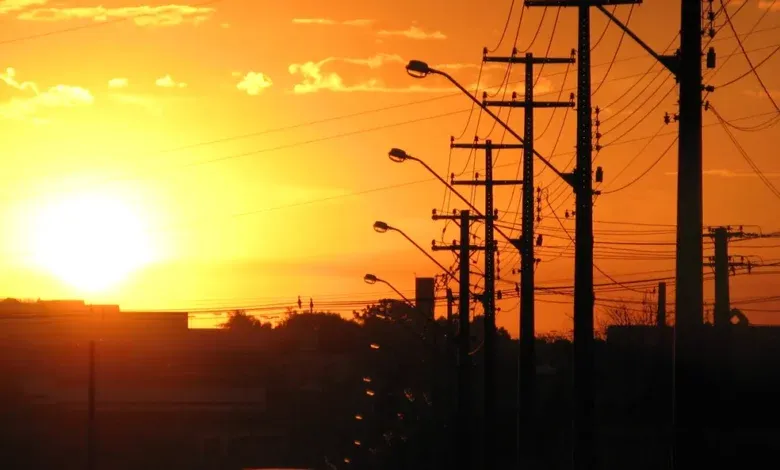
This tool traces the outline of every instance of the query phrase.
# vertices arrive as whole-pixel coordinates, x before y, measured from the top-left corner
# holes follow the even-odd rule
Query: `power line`
[[[722,0],[720,1],[724,15],[725,14],[727,22],[735,37],[740,49],[743,53],[745,59],[748,63],[750,70],[754,75],[765,93],[777,111],[780,113],[780,109],[769,91],[758,73],[756,68],[753,64],[738,34],[730,16]],[[771,9],[776,0],[766,8],[768,12]],[[774,54],[770,54],[770,56]]]
[[[727,135],[737,149],[740,154],[751,167],[758,177],[777,198],[780,199],[780,192],[763,173],[753,161],[725,123],[725,121],[714,106],[710,105],[711,110],[718,120]]]

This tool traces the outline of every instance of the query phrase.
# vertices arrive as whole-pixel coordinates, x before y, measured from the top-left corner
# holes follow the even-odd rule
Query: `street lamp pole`
[[[444,266],[403,231],[382,221],[376,221],[373,226],[374,230],[378,233],[385,233],[389,231],[393,231],[400,234],[421,252],[431,261],[441,269],[443,270],[447,278],[455,279],[455,273]]]
[[[382,283],[386,285],[392,289],[403,301],[413,308],[416,306],[402,293],[389,282],[376,276],[372,274],[366,274],[364,277],[364,281],[368,284],[376,284],[377,282]]]

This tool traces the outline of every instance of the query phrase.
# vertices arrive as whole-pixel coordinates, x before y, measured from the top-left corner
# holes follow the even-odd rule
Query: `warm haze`
[[[0,79],[4,161],[2,286],[7,297],[84,298],[89,302],[116,303],[127,309],[186,309],[294,304],[299,296],[321,303],[374,299],[395,295],[382,286],[363,283],[363,274],[373,272],[411,295],[414,277],[436,275],[436,268],[398,234],[376,235],[371,226],[378,219],[400,228],[426,248],[442,235],[442,224],[430,220],[431,209],[463,208],[453,199],[443,204],[444,188],[417,165],[391,163],[387,150],[396,146],[422,158],[442,175],[474,171],[467,151],[453,151],[449,166],[449,136],[502,140],[502,130],[476,111],[468,122],[470,102],[438,76],[415,81],[403,71],[408,59],[421,59],[448,71],[465,85],[501,95],[504,66],[486,65],[479,76],[482,48],[497,45],[510,1],[496,2],[493,9],[468,1],[270,2],[239,0],[181,3],[168,2],[7,0],[0,3],[4,65]],[[619,282],[673,276],[677,146],[655,164],[674,139],[675,123],[664,126],[664,113],[676,113],[674,80],[642,49],[612,25],[601,38],[607,19],[593,10],[593,106],[601,106],[601,149],[594,164],[604,168],[604,193],[595,204],[596,263]],[[780,202],[733,145],[711,112],[704,112],[704,219],[706,225],[746,225],[746,230],[780,231]],[[750,69],[726,25],[715,38],[719,70],[706,70],[705,83],[717,87],[708,98],[725,120],[750,128],[772,119],[778,111],[752,74],[721,89],[717,88]],[[569,286],[573,277],[573,251],[562,225],[573,234],[572,197],[547,170],[536,179],[545,192],[539,229],[544,236],[537,285]],[[526,9],[516,46],[523,51],[533,42],[535,55],[568,57],[575,44],[575,11],[561,9],[553,43],[549,43],[557,10]],[[742,34],[761,21],[744,43],[754,66],[780,46],[780,2],[762,1],[727,6]],[[629,25],[660,53],[675,39],[679,2],[657,0],[632,9]],[[537,149],[567,170],[575,143],[575,112],[537,112]],[[780,185],[776,124],[755,132],[733,131],[746,153],[774,186]],[[544,69],[535,91],[543,100],[567,100],[575,85],[575,70],[556,65]],[[570,329],[571,297],[539,294],[538,329]],[[778,291],[780,276],[755,274],[732,277],[732,303]],[[732,255],[758,255],[766,263],[780,259],[780,241],[732,243]],[[780,103],[780,54],[757,68],[770,95]],[[497,189],[497,206],[506,225],[517,221],[519,190]],[[517,334],[517,307],[515,299],[499,303],[498,324]],[[508,250],[501,254],[502,290],[516,282],[517,255]],[[498,156],[498,177],[515,178],[520,152],[507,150]],[[520,13],[518,8],[497,54],[509,55]],[[770,324],[776,304],[762,304],[751,320]],[[522,95],[522,68],[513,66],[508,89]],[[522,110],[501,113],[521,132]],[[602,295],[640,299],[641,294],[623,289]],[[615,15],[627,22],[630,7],[618,7]],[[457,238],[457,230],[450,226],[443,240]],[[441,252],[436,257],[449,266],[452,256]],[[713,299],[712,281],[706,282],[705,297]],[[611,282],[596,270],[596,283]],[[646,173],[635,184],[608,195]],[[484,167],[479,154],[475,171]],[[640,240],[646,245],[622,245]]]

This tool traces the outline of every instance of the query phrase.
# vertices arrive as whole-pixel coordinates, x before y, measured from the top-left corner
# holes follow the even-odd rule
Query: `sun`
[[[152,261],[153,251],[143,219],[136,208],[120,199],[104,195],[81,195],[58,200],[44,207],[33,216],[32,246],[34,263],[81,292],[93,294],[107,291],[121,283],[133,272]]]

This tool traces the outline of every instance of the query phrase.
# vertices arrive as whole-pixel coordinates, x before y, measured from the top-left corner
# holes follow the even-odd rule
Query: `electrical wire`
[[[727,22],[735,37],[741,51],[742,51],[746,61],[747,61],[751,71],[759,83],[776,110],[780,113],[780,109],[758,73],[756,68],[750,59],[741,39],[740,39],[735,27],[729,14],[723,3],[723,0],[719,0],[722,6],[723,12],[726,17]],[[774,0],[772,4],[767,8],[767,12],[771,9],[774,4]]]

